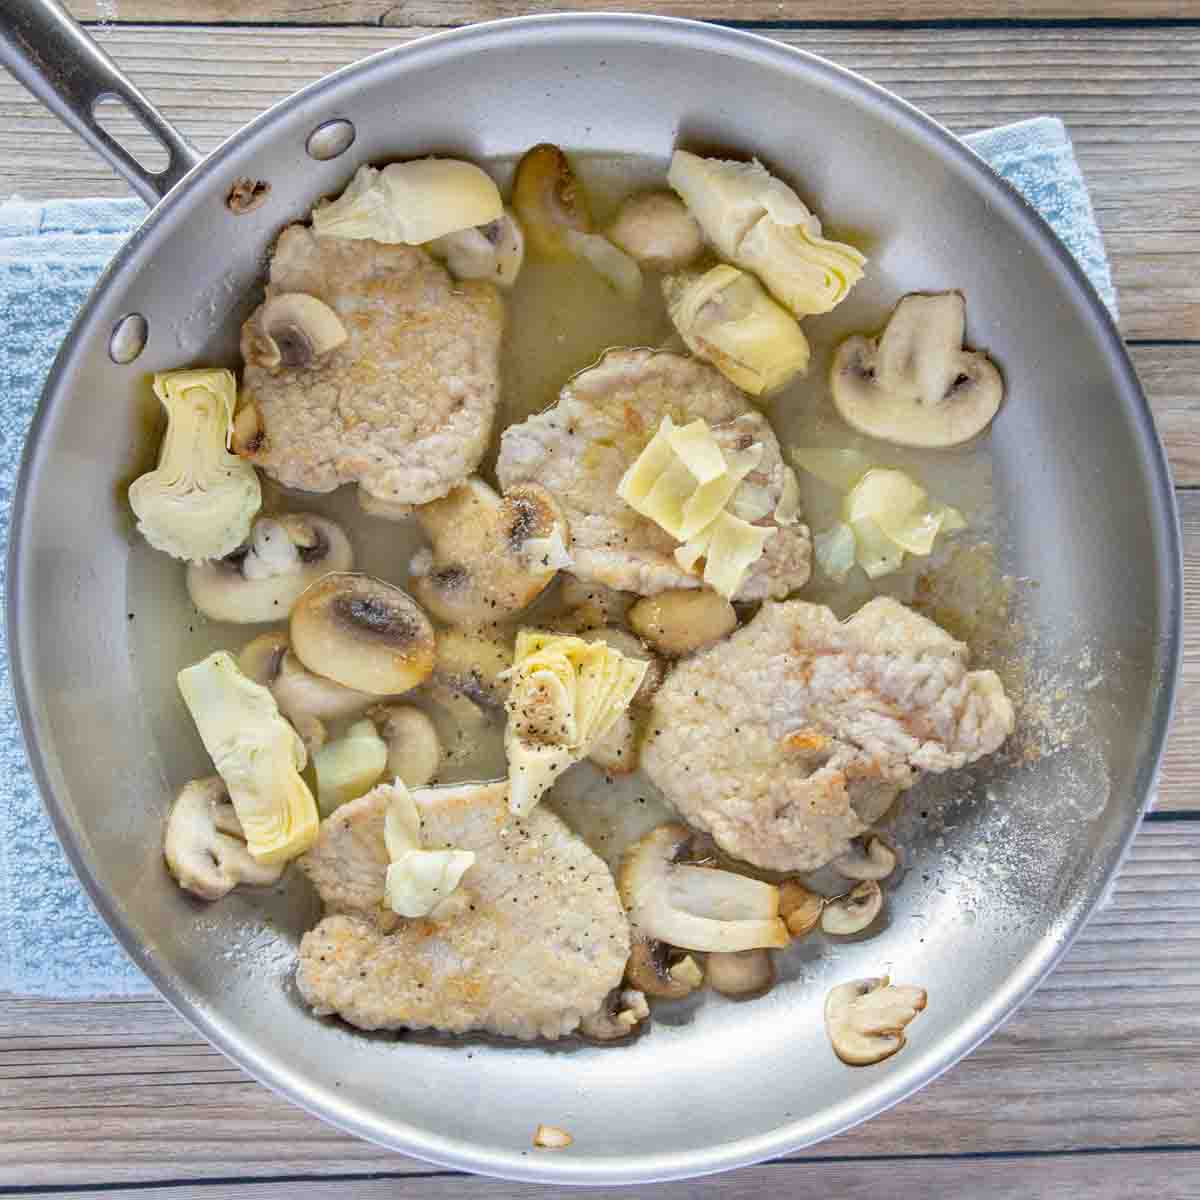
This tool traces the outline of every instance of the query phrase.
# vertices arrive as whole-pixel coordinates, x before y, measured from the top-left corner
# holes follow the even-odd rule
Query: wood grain
[[[877,1200],[882,1196],[963,1197],[972,1200],[1062,1200],[1066,1197],[1087,1197],[1091,1200],[1159,1200],[1200,1194],[1200,1155],[1186,1152],[998,1157],[987,1159],[900,1159],[846,1162],[778,1162],[710,1178],[655,1185],[652,1200],[771,1200],[783,1196],[798,1200]],[[391,1177],[304,1181],[303,1200],[394,1200],[401,1195],[419,1195],[424,1200],[459,1200],[466,1195],[481,1200],[545,1200],[548,1194],[542,1186],[441,1174],[405,1184]],[[188,1184],[137,1191],[140,1200],[297,1200],[297,1184],[286,1180],[230,1185]],[[587,1200],[628,1200],[637,1193],[625,1188],[588,1189]],[[95,1193],[68,1192],[55,1194],[69,1200],[94,1200]]]
[[[1200,492],[1180,491],[1178,495],[1184,547],[1185,627],[1183,662],[1175,715],[1162,766],[1159,782],[1157,811],[1192,810],[1200,809]]]
[[[1200,8],[1193,0],[1017,0],[999,10],[993,0],[860,0],[850,9],[838,0],[577,0],[569,6],[572,11],[629,11],[716,21],[799,23],[813,21],[871,20],[908,21],[1003,19],[1197,18]],[[71,0],[69,7],[78,19],[92,21],[144,21],[326,23],[380,25],[456,25],[479,20],[560,11],[565,7],[554,0],[261,0],[250,7],[238,0],[102,0]]]
[[[1008,1024],[962,1064],[893,1111],[805,1154],[810,1159],[1031,1152],[1185,1146],[1197,1142],[1194,1069],[1200,1043],[1200,823],[1155,823],[1143,829],[1109,906],[1098,913],[1056,972]],[[81,1003],[5,1000],[0,1009],[0,1185],[69,1186],[89,1183],[302,1176],[383,1172],[425,1172],[429,1169],[338,1133],[261,1088],[197,1038],[158,1000]],[[790,1189],[802,1176],[769,1176]],[[433,1190],[426,1180],[421,1193],[433,1197],[460,1193]]]
[[[1121,295],[1123,332],[1129,337],[1200,340],[1200,28],[998,28],[972,29],[827,29],[772,31],[772,35],[862,71],[960,132],[1046,113],[1059,114],[1068,124],[1089,182]],[[210,149],[267,105],[336,67],[419,34],[419,29],[352,29],[142,28],[123,26],[96,31],[100,41],[201,149]],[[7,116],[0,133],[0,196],[14,191],[27,195],[126,195],[126,186],[9,78],[0,79],[0,110]],[[149,135],[135,132],[130,143],[145,150]]]
[[[1167,451],[1176,485],[1180,487],[1200,487],[1200,345],[1134,345],[1128,349],[1152,409],[1159,434]],[[1200,562],[1194,568],[1200,571]]]

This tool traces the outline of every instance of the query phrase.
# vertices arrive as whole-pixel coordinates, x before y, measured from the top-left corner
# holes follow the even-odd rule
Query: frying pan
[[[1118,868],[1149,798],[1170,714],[1180,653],[1181,566],[1172,488],[1150,414],[1115,328],[1081,273],[1040,219],[947,131],[882,89],[816,58],[731,29],[659,18],[591,15],[505,20],[430,37],[339,70],[261,115],[203,161],[54,3],[24,1],[0,11],[5,63],[156,206],[103,276],[58,355],[30,434],[13,509],[7,615],[16,695],[35,779],[74,868],[121,943],[174,1007],[249,1073],[342,1129],[442,1165],[515,1178],[579,1185],[657,1180],[716,1171],[794,1151],[869,1118],[931,1080],[995,1029],[1062,955]],[[183,660],[181,574],[164,558],[158,600],[127,621],[127,600],[147,567],[118,495],[145,439],[148,373],[190,362],[236,362],[236,336],[278,229],[345,184],[357,163],[437,152],[495,161],[545,139],[578,151],[632,152],[665,160],[676,140],[753,152],[803,185],[814,209],[869,237],[872,268],[845,320],[872,323],[903,290],[964,286],[972,324],[1006,372],[1009,398],[990,436],[1001,567],[1017,581],[1030,684],[1051,683],[1071,736],[1048,737],[1044,752],[923,787],[899,833],[910,867],[891,899],[888,927],[871,939],[832,948],[810,940],[783,957],[782,982],[764,999],[743,1005],[710,997],[625,1047],[475,1045],[363,1035],[307,1015],[289,979],[296,940],[316,914],[301,882],[268,897],[234,897],[201,913],[161,869],[160,824],[189,734],[177,702],[147,684],[161,658],[167,680]],[[930,1000],[901,1054],[858,1072],[833,1059],[821,1023],[822,998],[832,983],[885,972],[927,988]],[[118,96],[165,146],[168,167],[150,175],[92,120],[94,103]],[[239,175],[270,182],[269,201],[246,215],[231,213],[225,198]],[[566,1127],[576,1140],[568,1152],[533,1152],[529,1135],[540,1121]]]

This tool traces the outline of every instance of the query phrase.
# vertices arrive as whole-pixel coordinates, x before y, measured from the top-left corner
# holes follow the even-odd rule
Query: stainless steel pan
[[[935,1077],[1003,1022],[1063,952],[1116,871],[1149,797],[1171,709],[1180,644],[1180,552],[1170,479],[1145,401],[1111,320],[1048,227],[943,128],[862,78],[762,38],[702,24],[631,16],[548,17],[474,26],[383,53],[329,76],[267,112],[203,160],[51,3],[19,2],[0,11],[5,62],[157,206],[105,274],[59,354],[30,436],[13,512],[8,609],[13,676],[31,761],[47,806],[79,877],[127,950],[183,1016],[256,1077],[343,1129],[436,1163],[499,1175],[563,1183],[634,1182],[715,1171],[793,1151],[869,1118]],[[233,897],[201,915],[175,888],[160,865],[160,818],[180,771],[171,743],[184,716],[139,686],[156,652],[174,669],[182,604],[178,573],[164,568],[161,603],[127,622],[126,595],[139,557],[115,485],[134,465],[147,406],[146,373],[191,361],[234,361],[237,332],[274,233],[344,184],[356,163],[441,150],[479,158],[516,154],[535,141],[664,157],[677,139],[756,153],[802,182],[815,206],[845,228],[869,231],[873,271],[845,320],[874,319],[906,288],[966,287],[973,323],[1007,373],[1010,398],[991,435],[996,495],[1007,522],[1004,567],[1025,580],[1023,624],[1035,674],[1060,672],[1078,729],[1068,750],[971,776],[957,801],[946,788],[924,790],[903,834],[911,860],[882,935],[835,951],[807,942],[785,965],[786,982],[758,1003],[708,1002],[624,1049],[432,1044],[359,1035],[305,1014],[288,979],[295,941],[313,914],[302,889],[269,899]],[[930,1003],[901,1055],[856,1072],[835,1062],[822,1033],[821,1001],[830,982],[885,971],[928,988]],[[169,150],[166,172],[150,176],[91,121],[97,97],[120,96]],[[224,198],[238,175],[271,182],[270,201],[249,215],[233,216]],[[145,349],[124,366],[111,356],[113,333],[129,313],[147,320]],[[320,160],[307,152],[314,131],[336,119],[356,136],[344,155]],[[560,1154],[533,1153],[529,1134],[540,1121],[568,1127],[576,1144]],[[116,358],[137,349],[126,325]]]

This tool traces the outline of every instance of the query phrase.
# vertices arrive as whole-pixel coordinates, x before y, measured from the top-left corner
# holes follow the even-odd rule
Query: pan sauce
[[[500,430],[554,403],[561,385],[612,346],[641,345],[683,350],[666,312],[656,276],[649,272],[638,303],[625,302],[590,266],[577,262],[527,261],[514,288],[506,296],[506,325],[502,354],[502,398],[495,432],[482,474],[491,480]],[[965,514],[970,527],[956,542],[986,543],[998,535],[987,438],[953,450],[911,450],[873,442],[849,429],[834,412],[826,381],[832,347],[851,330],[879,328],[891,305],[863,302],[855,292],[833,314],[804,321],[814,351],[810,370],[773,399],[767,411],[785,452],[796,446],[852,447],[866,451],[874,464],[902,468]],[[223,648],[236,652],[256,635],[286,624],[242,626],[211,622],[190,605],[179,564],[135,538],[131,547],[128,594],[133,661],[145,710],[169,775],[163,789],[171,796],[189,779],[211,773],[209,760],[181,706],[174,677],[180,666]],[[845,584],[835,586],[817,570],[801,595],[847,616],[874,594],[887,594],[909,603],[941,598],[938,615],[957,635],[994,650],[1009,613],[995,555],[984,553],[971,557],[972,608],[980,595],[996,598],[986,629],[956,624],[937,577],[955,548],[940,545],[929,560],[907,556],[902,570],[874,582],[855,569]],[[552,794],[553,805],[601,856],[614,865],[627,845],[672,815],[657,789],[640,770],[628,776],[609,776],[586,761],[565,775]],[[398,524],[362,514],[351,486],[325,496],[283,489],[263,475],[264,510],[312,511],[340,522],[355,548],[356,569],[404,587],[407,562],[424,541],[413,519]],[[502,777],[506,772],[501,714],[484,728],[457,723],[450,714],[419,696],[405,698],[431,713],[448,756],[438,782]],[[661,161],[633,156],[577,155],[571,162],[588,193],[597,228],[605,228],[622,199],[635,191],[666,184]],[[840,493],[798,469],[805,520],[816,533],[839,519]],[[521,623],[537,623],[561,612],[556,585],[521,615]],[[138,620],[138,613],[165,605],[178,615],[174,621]],[[504,191],[509,187],[514,160],[489,164]],[[147,430],[147,453],[151,461],[159,430]],[[986,331],[971,331],[975,343],[986,347]],[[345,723],[330,725],[331,738],[342,733]]]

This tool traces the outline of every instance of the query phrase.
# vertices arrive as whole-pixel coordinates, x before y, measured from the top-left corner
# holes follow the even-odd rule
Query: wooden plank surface
[[[628,1200],[635,1195],[650,1195],[655,1200],[762,1200],[785,1196],[792,1200],[873,1200],[893,1196],[1003,1200],[1065,1200],[1076,1197],[1157,1200],[1200,1195],[1200,1154],[1157,1152],[1152,1153],[997,1157],[981,1159],[895,1159],[873,1162],[785,1162],[747,1169],[719,1177],[662,1184],[643,1192],[614,1188],[588,1189],[585,1200]],[[419,1196],[424,1200],[460,1200],[465,1195],[477,1200],[545,1200],[549,1192],[542,1186],[439,1174],[419,1181],[377,1177],[304,1181],[303,1200],[395,1200],[399,1196]],[[231,1185],[189,1184],[174,1187],[138,1189],[137,1200],[297,1200],[298,1185],[288,1179]],[[94,1200],[95,1192],[57,1192],[65,1200]]]
[[[1158,790],[1157,810],[1161,812],[1200,809],[1200,491],[1185,490],[1177,493],[1184,547],[1185,623],[1183,664],[1174,720],[1163,761]],[[1200,1121],[1198,1121],[1196,1142],[1200,1143]]]
[[[1006,1026],[951,1072],[886,1115],[804,1154],[810,1159],[1048,1152],[1184,1147],[1200,1142],[1195,1100],[1195,1063],[1200,1055],[1200,822],[1157,822],[1144,828],[1108,907],[1099,912],[1056,972]],[[7,1000],[0,1010],[0,1185],[67,1186],[87,1183],[311,1176],[385,1172],[427,1173],[429,1169],[338,1133],[264,1090],[193,1035],[157,1000],[81,1004]],[[434,1197],[460,1193],[423,1186],[417,1195]]]
[[[780,1195],[855,1200],[893,1191],[984,1200],[1077,1197],[1124,1200],[1200,1195],[1200,1132],[1194,1071],[1200,1045],[1200,822],[1166,818],[1144,828],[1109,907],[1099,912],[1064,962],[1019,1014],[970,1058],[898,1109],[793,1161],[653,1190],[654,1197],[762,1200]],[[1076,143],[1114,266],[1133,355],[1181,487],[1200,488],[1200,344],[1200,303],[1200,26],[1106,25],[1090,18],[1200,18],[1200,0],[1020,0],[1001,9],[991,0],[862,0],[849,9],[839,0],[594,0],[573,7],[637,10],[749,22],[887,21],[889,28],[853,26],[763,31],[865,72],[960,132],[1047,112],[1063,116]],[[264,1090],[215,1052],[157,999],[79,1003],[0,999],[0,1190],[110,1188],[157,1200],[267,1200],[300,1194],[319,1200],[479,1196],[481,1200],[535,1200],[545,1189],[455,1177],[339,1134]],[[75,13],[104,23],[99,39],[200,148],[207,149],[270,103],[337,66],[437,26],[562,6],[548,0],[72,0]],[[122,195],[127,191],[106,167],[4,76],[0,85],[0,195]],[[1188,631],[1181,702],[1160,785],[1159,810],[1200,810],[1200,491],[1180,493],[1186,559]],[[224,28],[137,28],[138,22],[229,22]],[[1008,25],[995,17],[1066,19],[1070,27]],[[901,20],[948,23],[948,28],[891,27]],[[303,22],[321,29],[269,28],[279,22]],[[635,1193],[591,1192],[602,1200]]]
[[[1150,345],[1134,344],[1128,349],[1152,409],[1159,434],[1168,453],[1175,482],[1178,487],[1200,487],[1200,344]]]
[[[629,11],[716,21],[795,23],[818,21],[918,21],[988,19],[1135,19],[1197,18],[1200,10],[1196,0],[1015,0],[999,9],[994,0],[857,0],[851,8],[839,0],[575,0],[568,6],[556,0],[261,0],[249,6],[238,0],[69,0],[69,9],[82,21],[202,22],[275,22],[386,25],[457,25],[473,21],[559,11]]]
[[[962,29],[818,29],[770,33],[865,73],[961,132],[1050,112],[1067,121],[1091,188],[1122,300],[1122,329],[1129,338],[1200,339],[1200,28],[1001,28]],[[115,28],[98,31],[99,40],[201,149],[209,149],[266,106],[329,70],[418,34],[416,29]],[[107,167],[6,76],[0,80],[0,195],[122,195],[128,191]],[[143,149],[151,143],[143,133],[132,140]]]

